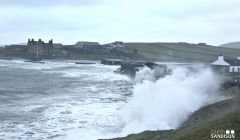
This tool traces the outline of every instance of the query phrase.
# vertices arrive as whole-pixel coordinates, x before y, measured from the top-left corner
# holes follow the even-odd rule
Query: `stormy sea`
[[[154,81],[153,71],[147,68],[144,68],[136,74],[136,78],[131,78],[113,72],[120,66],[108,66],[100,64],[76,64],[71,61],[45,61],[45,64],[24,62],[23,60],[0,60],[0,139],[25,139],[38,140],[47,139],[88,140],[92,140],[117,137],[148,130],[159,130],[174,129],[179,127],[183,121],[187,119],[189,115],[203,106],[219,99],[220,95],[218,94],[219,86],[217,78],[209,68],[195,68],[198,70],[192,71],[185,68],[171,66],[173,70],[172,74]]]

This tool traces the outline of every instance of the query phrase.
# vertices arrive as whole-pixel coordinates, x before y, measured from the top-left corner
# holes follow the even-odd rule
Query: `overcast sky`
[[[107,43],[117,40],[127,42],[188,42],[192,43],[205,42],[209,44],[216,45],[222,44],[227,42],[240,41],[240,0],[0,0],[0,44],[24,43],[29,38],[41,38],[46,41],[52,38],[54,42],[60,42],[64,44],[74,44],[78,41],[82,40],[89,41],[97,41],[101,43]]]

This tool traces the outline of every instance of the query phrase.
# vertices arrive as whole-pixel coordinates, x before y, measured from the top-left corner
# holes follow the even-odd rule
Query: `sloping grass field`
[[[125,43],[125,47],[120,49],[123,51],[127,52],[132,51],[136,49],[140,55],[141,55],[150,60],[167,61],[174,61],[195,62],[210,62],[216,60],[217,56],[221,54],[229,58],[235,58],[239,56],[240,56],[240,49],[234,49],[228,48],[218,47],[207,45],[199,44],[179,43]]]

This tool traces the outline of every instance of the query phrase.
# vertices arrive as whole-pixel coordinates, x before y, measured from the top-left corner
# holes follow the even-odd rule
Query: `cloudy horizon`
[[[196,43],[203,42],[214,45],[218,45],[230,42],[239,41],[240,31],[239,25],[240,25],[240,0],[210,0],[195,0],[197,1],[185,0],[180,1],[178,0],[117,0],[113,1],[107,0],[62,0],[54,1],[44,0],[40,1],[26,0],[0,0],[0,44],[10,44],[26,42],[27,38],[33,38],[37,39],[42,38],[45,42],[52,38],[54,42],[66,44],[74,44],[78,41],[96,41],[103,44],[117,40],[127,42],[183,42]]]

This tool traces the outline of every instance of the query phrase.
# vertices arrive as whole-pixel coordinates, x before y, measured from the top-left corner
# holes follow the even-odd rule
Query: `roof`
[[[54,43],[53,46],[53,48],[62,48],[63,45],[60,43]]]
[[[230,66],[240,66],[240,60],[238,59],[225,59],[223,60],[230,64]]]
[[[212,65],[225,66],[230,66],[230,64],[225,61],[223,56],[219,55],[221,56],[218,56],[218,59],[212,63]]]
[[[213,62],[212,65],[225,66],[230,66],[230,64],[225,61],[217,60]]]
[[[24,48],[28,46],[26,45],[7,45],[4,47],[9,48]]]
[[[116,43],[123,44],[123,42],[121,41],[116,41],[112,43]]]
[[[88,46],[95,45],[101,45],[97,42],[93,42],[83,41],[79,41],[74,45],[77,46],[81,46],[90,45]]]

